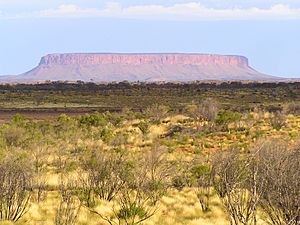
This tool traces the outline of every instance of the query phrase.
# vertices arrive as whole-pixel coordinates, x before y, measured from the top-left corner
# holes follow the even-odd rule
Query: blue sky
[[[82,52],[176,52],[211,53],[241,55],[248,57],[252,66],[259,71],[274,75],[289,77],[300,77],[300,65],[299,61],[300,45],[300,0],[202,0],[198,1],[174,0],[120,0],[116,1],[88,0],[25,0],[0,0],[0,74],[18,74],[29,70],[38,64],[41,56],[51,53]]]

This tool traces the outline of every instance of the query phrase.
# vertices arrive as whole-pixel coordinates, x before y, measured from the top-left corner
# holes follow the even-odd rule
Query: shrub
[[[214,99],[210,98],[206,98],[200,105],[200,113],[202,116],[204,120],[210,121],[214,121],[216,118],[218,114],[220,107],[219,103]]]
[[[169,111],[170,111],[169,107],[162,105],[156,104],[154,104],[148,107],[144,110],[144,114],[151,118],[155,121],[159,121],[165,117],[166,117]]]
[[[196,163],[192,168],[190,172],[191,172],[191,177],[193,184],[196,188],[196,194],[202,210],[204,212],[208,212],[210,209],[211,198],[213,194],[212,191],[213,182],[212,181],[212,174],[211,165],[210,167],[207,163],[199,162],[201,163]]]
[[[120,115],[121,114],[115,113],[113,113],[107,112],[103,114],[104,118],[107,122],[109,122],[115,126],[116,126],[120,125],[123,119]]]
[[[187,185],[186,184],[185,180],[183,176],[177,175],[176,177],[175,175],[172,179],[172,187],[174,187],[176,189],[180,191],[184,189],[183,188]]]
[[[105,119],[102,115],[97,112],[96,113],[90,114],[86,114],[79,117],[79,124],[82,126],[93,126],[97,127],[100,126],[104,126],[106,124],[106,120]]]
[[[260,177],[260,182],[264,184],[262,196],[260,200],[260,204],[266,217],[264,218],[268,224],[277,225],[295,225],[299,224],[300,208],[300,179],[299,181],[300,173],[299,169],[300,161],[300,147],[291,150],[289,149],[287,143],[283,143],[276,140],[271,140],[263,143],[259,148],[260,159],[259,163],[260,167],[259,173]]]
[[[89,153],[83,160],[83,168],[87,174],[87,178],[82,180],[82,185],[85,190],[91,189],[99,198],[109,201],[113,200],[118,193],[123,189],[127,178],[129,167],[127,163],[125,162],[122,154],[111,152],[105,152],[102,150],[95,151],[95,150]],[[86,197],[90,199],[90,196]]]
[[[149,127],[150,129],[149,123],[145,122],[144,123],[143,121],[135,125],[135,127],[138,127],[144,136],[145,135],[149,133]]]
[[[208,121],[213,122],[216,118],[220,109],[220,105],[215,99],[211,98],[206,98],[208,99],[204,99],[199,105],[190,105],[186,107],[186,111],[187,111],[189,116],[197,120],[201,120],[200,119]]]
[[[123,132],[119,132],[111,139],[111,143],[110,144],[115,147],[119,147],[128,143],[128,134]]]
[[[26,122],[25,120],[25,116],[20,114],[15,114],[12,118],[12,123],[18,126],[24,126]]]
[[[278,113],[274,113],[270,119],[270,123],[273,128],[274,129],[279,130],[283,127],[285,126],[286,122],[286,117],[283,113],[277,112]]]
[[[55,224],[58,225],[75,225],[77,221],[78,217],[81,207],[81,202],[75,194],[74,196],[73,189],[75,188],[70,185],[61,184],[60,186],[60,190],[61,198],[59,206],[56,212],[55,219]]]
[[[283,109],[284,113],[289,114],[299,115],[300,111],[300,106],[299,102],[288,102],[290,103],[286,103],[283,107]]]
[[[237,112],[234,112],[230,110],[221,110],[218,114],[216,120],[217,125],[219,125],[228,130],[228,126],[230,123],[234,123],[238,122],[241,118],[241,114]]]
[[[23,128],[17,127],[7,127],[3,132],[3,137],[7,145],[12,146],[16,146],[20,145],[23,141],[24,140],[25,130]]]
[[[31,175],[20,165],[14,163],[2,162],[0,165],[0,220],[9,220],[15,222],[19,220],[27,211],[29,207],[29,203],[31,196]]]

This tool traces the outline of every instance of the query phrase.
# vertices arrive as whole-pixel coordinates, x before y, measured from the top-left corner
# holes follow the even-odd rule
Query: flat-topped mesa
[[[50,54],[41,58],[40,65],[25,73],[15,76],[3,77],[1,81],[28,82],[42,82],[47,80],[54,81],[76,81],[80,80],[86,82],[120,82],[126,80],[130,82],[186,82],[204,80],[275,80],[279,78],[263,74],[248,66],[248,58],[241,56],[237,56],[210,54],[204,54],[156,53],[142,53],[138,54],[130,53],[70,53],[68,54]]]
[[[154,65],[233,65],[237,66],[248,67],[248,60],[246,57],[240,56],[212,55],[214,54],[51,54],[41,58],[40,65],[107,65],[111,64],[128,65],[143,65],[147,64]]]

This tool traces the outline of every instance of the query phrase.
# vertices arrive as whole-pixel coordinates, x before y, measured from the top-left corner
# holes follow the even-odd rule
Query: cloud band
[[[175,4],[170,6],[156,5],[138,5],[125,7],[118,3],[108,3],[104,8],[83,8],[73,4],[63,5],[53,9],[48,9],[34,12],[15,15],[6,15],[0,12],[0,17],[8,19],[29,18],[98,18],[96,17],[105,18],[141,19],[150,20],[160,20],[183,21],[223,20],[279,20],[300,19],[300,8],[293,8],[288,5],[281,4],[277,4],[265,9],[256,7],[248,8],[229,8],[219,9],[206,7],[197,2],[189,2],[191,3]]]

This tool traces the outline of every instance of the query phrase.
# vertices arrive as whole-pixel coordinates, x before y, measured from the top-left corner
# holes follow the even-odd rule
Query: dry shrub
[[[30,205],[31,191],[31,175],[19,164],[8,162],[2,162],[0,165],[0,220],[9,220],[15,222],[19,220],[28,210]]]
[[[260,202],[262,208],[265,215],[265,219],[269,224],[276,225],[298,225],[300,217],[300,169],[300,148],[289,149],[287,144],[282,142],[271,140],[273,141],[264,142],[259,153],[260,155],[260,171],[261,177],[260,182],[264,182],[264,190]]]
[[[277,112],[271,115],[273,116],[270,119],[270,123],[273,128],[277,130],[279,130],[286,125],[286,116],[281,112]]]
[[[80,210],[82,205],[80,199],[76,196],[75,191],[77,187],[73,186],[75,185],[61,183],[60,188],[61,199],[60,202],[59,206],[56,212],[55,220],[55,224],[58,225],[75,225],[77,221]]]

